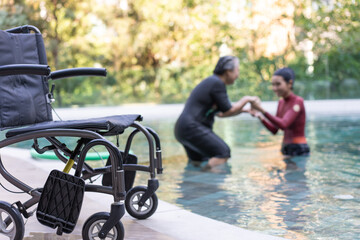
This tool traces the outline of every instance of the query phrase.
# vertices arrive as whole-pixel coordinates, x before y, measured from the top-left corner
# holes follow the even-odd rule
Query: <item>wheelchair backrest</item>
[[[52,121],[52,115],[50,103],[47,97],[49,90],[47,77],[35,75],[13,75],[9,76],[0,76],[0,130],[10,128],[48,121]],[[42,36],[40,32],[30,33],[30,31],[26,26],[19,32],[11,32],[11,30],[6,31],[0,30],[0,66],[14,64],[42,64],[47,65],[46,53]]]

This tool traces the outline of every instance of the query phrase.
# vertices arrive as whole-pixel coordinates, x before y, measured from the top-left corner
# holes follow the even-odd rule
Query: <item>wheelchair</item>
[[[24,220],[32,216],[36,212],[36,217],[40,223],[56,230],[56,234],[70,233],[74,230],[79,216],[85,192],[94,192],[111,195],[113,199],[110,209],[110,213],[106,212],[95,213],[87,219],[82,228],[82,236],[84,240],[99,238],[123,239],[125,232],[121,219],[125,213],[125,209],[133,217],[139,219],[145,219],[151,216],[157,209],[158,199],[155,193],[159,186],[156,174],[161,174],[163,170],[162,165],[161,147],[159,137],[155,131],[140,124],[142,116],[137,114],[125,115],[119,115],[81,120],[54,121],[52,115],[53,89],[49,90],[49,81],[78,76],[94,76],[105,77],[107,73],[105,68],[77,68],[51,71],[47,63],[46,51],[41,33],[35,26],[27,25],[0,31],[0,131],[6,131],[4,139],[0,141],[0,149],[15,144],[29,140],[33,141],[33,147],[39,154],[52,150],[65,165],[63,171],[52,170],[43,186],[33,188],[20,180],[6,170],[0,156],[0,173],[6,181],[30,196],[29,201],[10,203],[0,200],[0,236],[4,235],[10,239],[18,240],[23,239],[25,230]],[[137,133],[144,133],[148,146],[149,158],[148,165],[139,165],[136,156],[130,152],[131,145],[134,138]],[[110,154],[105,166],[93,167],[85,162],[86,154],[96,146],[101,146]],[[123,151],[104,137],[121,135],[128,128],[133,130],[126,140],[126,145]],[[133,186],[136,171],[141,171],[149,173],[148,186]],[[63,137],[76,138],[76,146],[69,146],[63,141]],[[94,177],[102,175],[102,184],[96,184],[90,180]],[[38,140],[49,142],[47,146],[41,147]],[[37,207],[32,211],[28,210],[32,207]]]

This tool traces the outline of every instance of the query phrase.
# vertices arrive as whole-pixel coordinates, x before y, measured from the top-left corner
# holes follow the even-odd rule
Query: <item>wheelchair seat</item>
[[[56,121],[50,121],[34,124],[30,126],[21,128],[13,129],[6,132],[6,137],[9,138],[17,135],[35,131],[50,129],[60,129],[58,128],[67,129],[76,129],[89,130],[97,132],[102,135],[107,136],[115,135],[123,133],[125,129],[131,125],[136,121],[141,121],[143,116],[135,114],[130,115],[118,115],[105,117],[80,120]]]
[[[40,31],[35,26],[25,25],[0,32],[0,132],[6,130],[5,139],[0,140],[0,149],[9,146],[26,141],[33,141],[33,148],[39,153],[53,151],[58,158],[66,164],[63,171],[54,169],[50,173],[44,187],[34,188],[18,179],[6,170],[0,157],[0,175],[6,180],[24,193],[31,195],[31,199],[24,202],[18,201],[12,204],[0,200],[0,213],[4,212],[6,216],[5,222],[12,225],[11,235],[12,239],[23,239],[25,231],[23,218],[28,218],[36,212],[36,216],[39,222],[46,226],[57,229],[57,234],[70,233],[74,230],[80,213],[85,191],[113,195],[110,213],[104,212],[95,213],[86,220],[82,228],[90,231],[82,231],[82,239],[90,239],[94,232],[103,239],[111,231],[114,239],[124,239],[124,227],[120,221],[126,210],[133,217],[139,219],[145,219],[149,217],[156,211],[158,204],[158,199],[155,193],[159,186],[156,174],[162,174],[162,155],[159,137],[155,131],[136,122],[143,120],[140,114],[110,116],[79,120],[53,121],[51,104],[54,99],[53,92],[54,80],[82,76],[93,76],[106,77],[107,73],[106,68],[76,68],[51,71],[47,61],[45,45]],[[138,164],[136,155],[130,153],[133,137],[139,132],[143,133],[148,144],[149,161],[142,161],[146,165]],[[109,155],[105,166],[97,165],[93,167],[85,162],[88,152],[93,148],[98,146],[105,147]],[[116,145],[103,136],[121,135],[127,128],[134,128],[127,138],[124,151],[119,150],[120,144]],[[147,186],[133,186],[136,170],[150,173]],[[65,144],[64,138],[71,137],[77,139],[75,147],[73,143]],[[45,139],[51,145],[40,147],[38,143],[38,139]],[[101,229],[97,229],[96,222],[100,220],[106,220]],[[94,182],[103,174],[102,186]],[[26,211],[37,203],[36,210]],[[0,230],[0,235],[10,236]],[[51,80],[51,90],[48,88]],[[76,171],[70,173],[71,168]],[[120,139],[116,138],[118,144]]]

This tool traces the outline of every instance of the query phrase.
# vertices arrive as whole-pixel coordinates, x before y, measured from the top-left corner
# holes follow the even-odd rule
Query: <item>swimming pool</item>
[[[149,126],[156,130],[161,138],[164,161],[164,175],[159,175],[160,187],[157,193],[160,199],[177,205],[198,214],[251,230],[292,239],[360,239],[360,170],[360,117],[359,110],[353,111],[353,106],[359,106],[360,101],[309,101],[307,107],[308,114],[306,133],[312,153],[308,158],[295,158],[290,162],[284,162],[279,151],[283,133],[273,136],[255,119],[244,116],[226,119],[217,119],[214,130],[225,139],[232,149],[232,157],[227,168],[220,169],[221,173],[207,173],[188,166],[184,150],[174,137],[173,130],[175,120],[183,106],[147,106],[140,108],[132,106],[57,110],[61,117],[72,119],[78,117],[82,118],[139,112],[144,115],[144,125]],[[135,137],[132,149],[142,162],[147,156],[147,146],[144,136],[140,135]],[[147,184],[148,174],[138,173],[136,185]],[[120,137],[120,148],[124,148],[126,136],[130,132],[126,131],[123,137]],[[342,109],[343,115],[325,115],[329,110],[330,105],[333,111],[339,113]],[[29,142],[19,147],[29,148],[33,142]],[[277,102],[265,107],[274,110]],[[2,140],[5,132],[0,132]]]
[[[310,116],[307,120],[307,138],[312,152],[310,157],[297,157],[285,162],[279,152],[282,134],[274,136],[270,135],[257,120],[248,118],[218,119],[215,125],[215,131],[225,139],[232,149],[232,157],[227,167],[220,169],[220,173],[210,173],[202,172],[198,169],[187,165],[185,153],[180,144],[175,141],[173,134],[173,127],[175,120],[165,120],[147,121],[146,125],[150,126],[156,130],[161,137],[165,169],[164,174],[159,176],[160,182],[160,187],[157,193],[161,199],[177,205],[198,214],[251,230],[292,239],[360,239],[360,170],[360,115],[336,116]],[[138,174],[137,184],[146,183],[147,175]],[[137,147],[141,148],[141,138]]]

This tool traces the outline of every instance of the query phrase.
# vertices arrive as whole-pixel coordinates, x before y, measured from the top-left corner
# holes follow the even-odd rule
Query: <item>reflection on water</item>
[[[208,173],[187,165],[187,159],[184,151],[174,138],[172,128],[174,122],[153,122],[147,123],[159,133],[162,143],[165,169],[164,174],[160,176],[160,188],[157,193],[161,199],[178,205],[193,212],[241,227],[273,235],[294,239],[359,239],[360,210],[359,206],[360,198],[360,141],[358,137],[360,133],[360,116],[330,117],[315,117],[311,116],[308,120],[306,129],[309,144],[312,152],[310,157],[300,157],[284,160],[279,150],[282,138],[282,134],[274,136],[270,134],[256,121],[243,118],[223,119],[216,121],[215,130],[232,148],[232,157],[229,162],[227,170],[219,173]],[[147,175],[138,174],[137,184],[146,183]],[[338,199],[338,195],[354,196],[352,198]],[[140,141],[137,147],[142,146]]]
[[[307,157],[298,157],[296,158],[288,159],[284,160],[285,166],[282,168],[275,168],[269,171],[269,176],[272,180],[267,182],[267,186],[264,186],[265,191],[264,196],[269,201],[264,201],[263,205],[259,208],[264,212],[271,213],[266,216],[271,226],[270,230],[264,230],[273,234],[280,235],[293,239],[304,239],[304,224],[309,216],[301,212],[306,204],[307,206],[309,191],[305,174]],[[283,230],[287,228],[287,232]],[[274,159],[278,161],[281,159]]]
[[[214,218],[219,215],[223,214],[222,211],[224,211],[223,207],[226,205],[222,203],[227,202],[232,198],[232,194],[229,194],[222,186],[227,176],[227,175],[231,174],[231,168],[227,165],[221,167],[224,169],[218,169],[218,174],[211,173],[207,172],[201,172],[198,168],[188,164],[185,169],[181,177],[181,181],[179,184],[179,189],[181,196],[176,199],[176,203],[183,206],[187,209],[197,212],[203,211],[206,209],[209,211],[208,216]],[[227,211],[238,211],[238,205],[234,209],[230,207],[225,209]],[[213,207],[217,205],[216,202],[218,202],[222,207]]]

